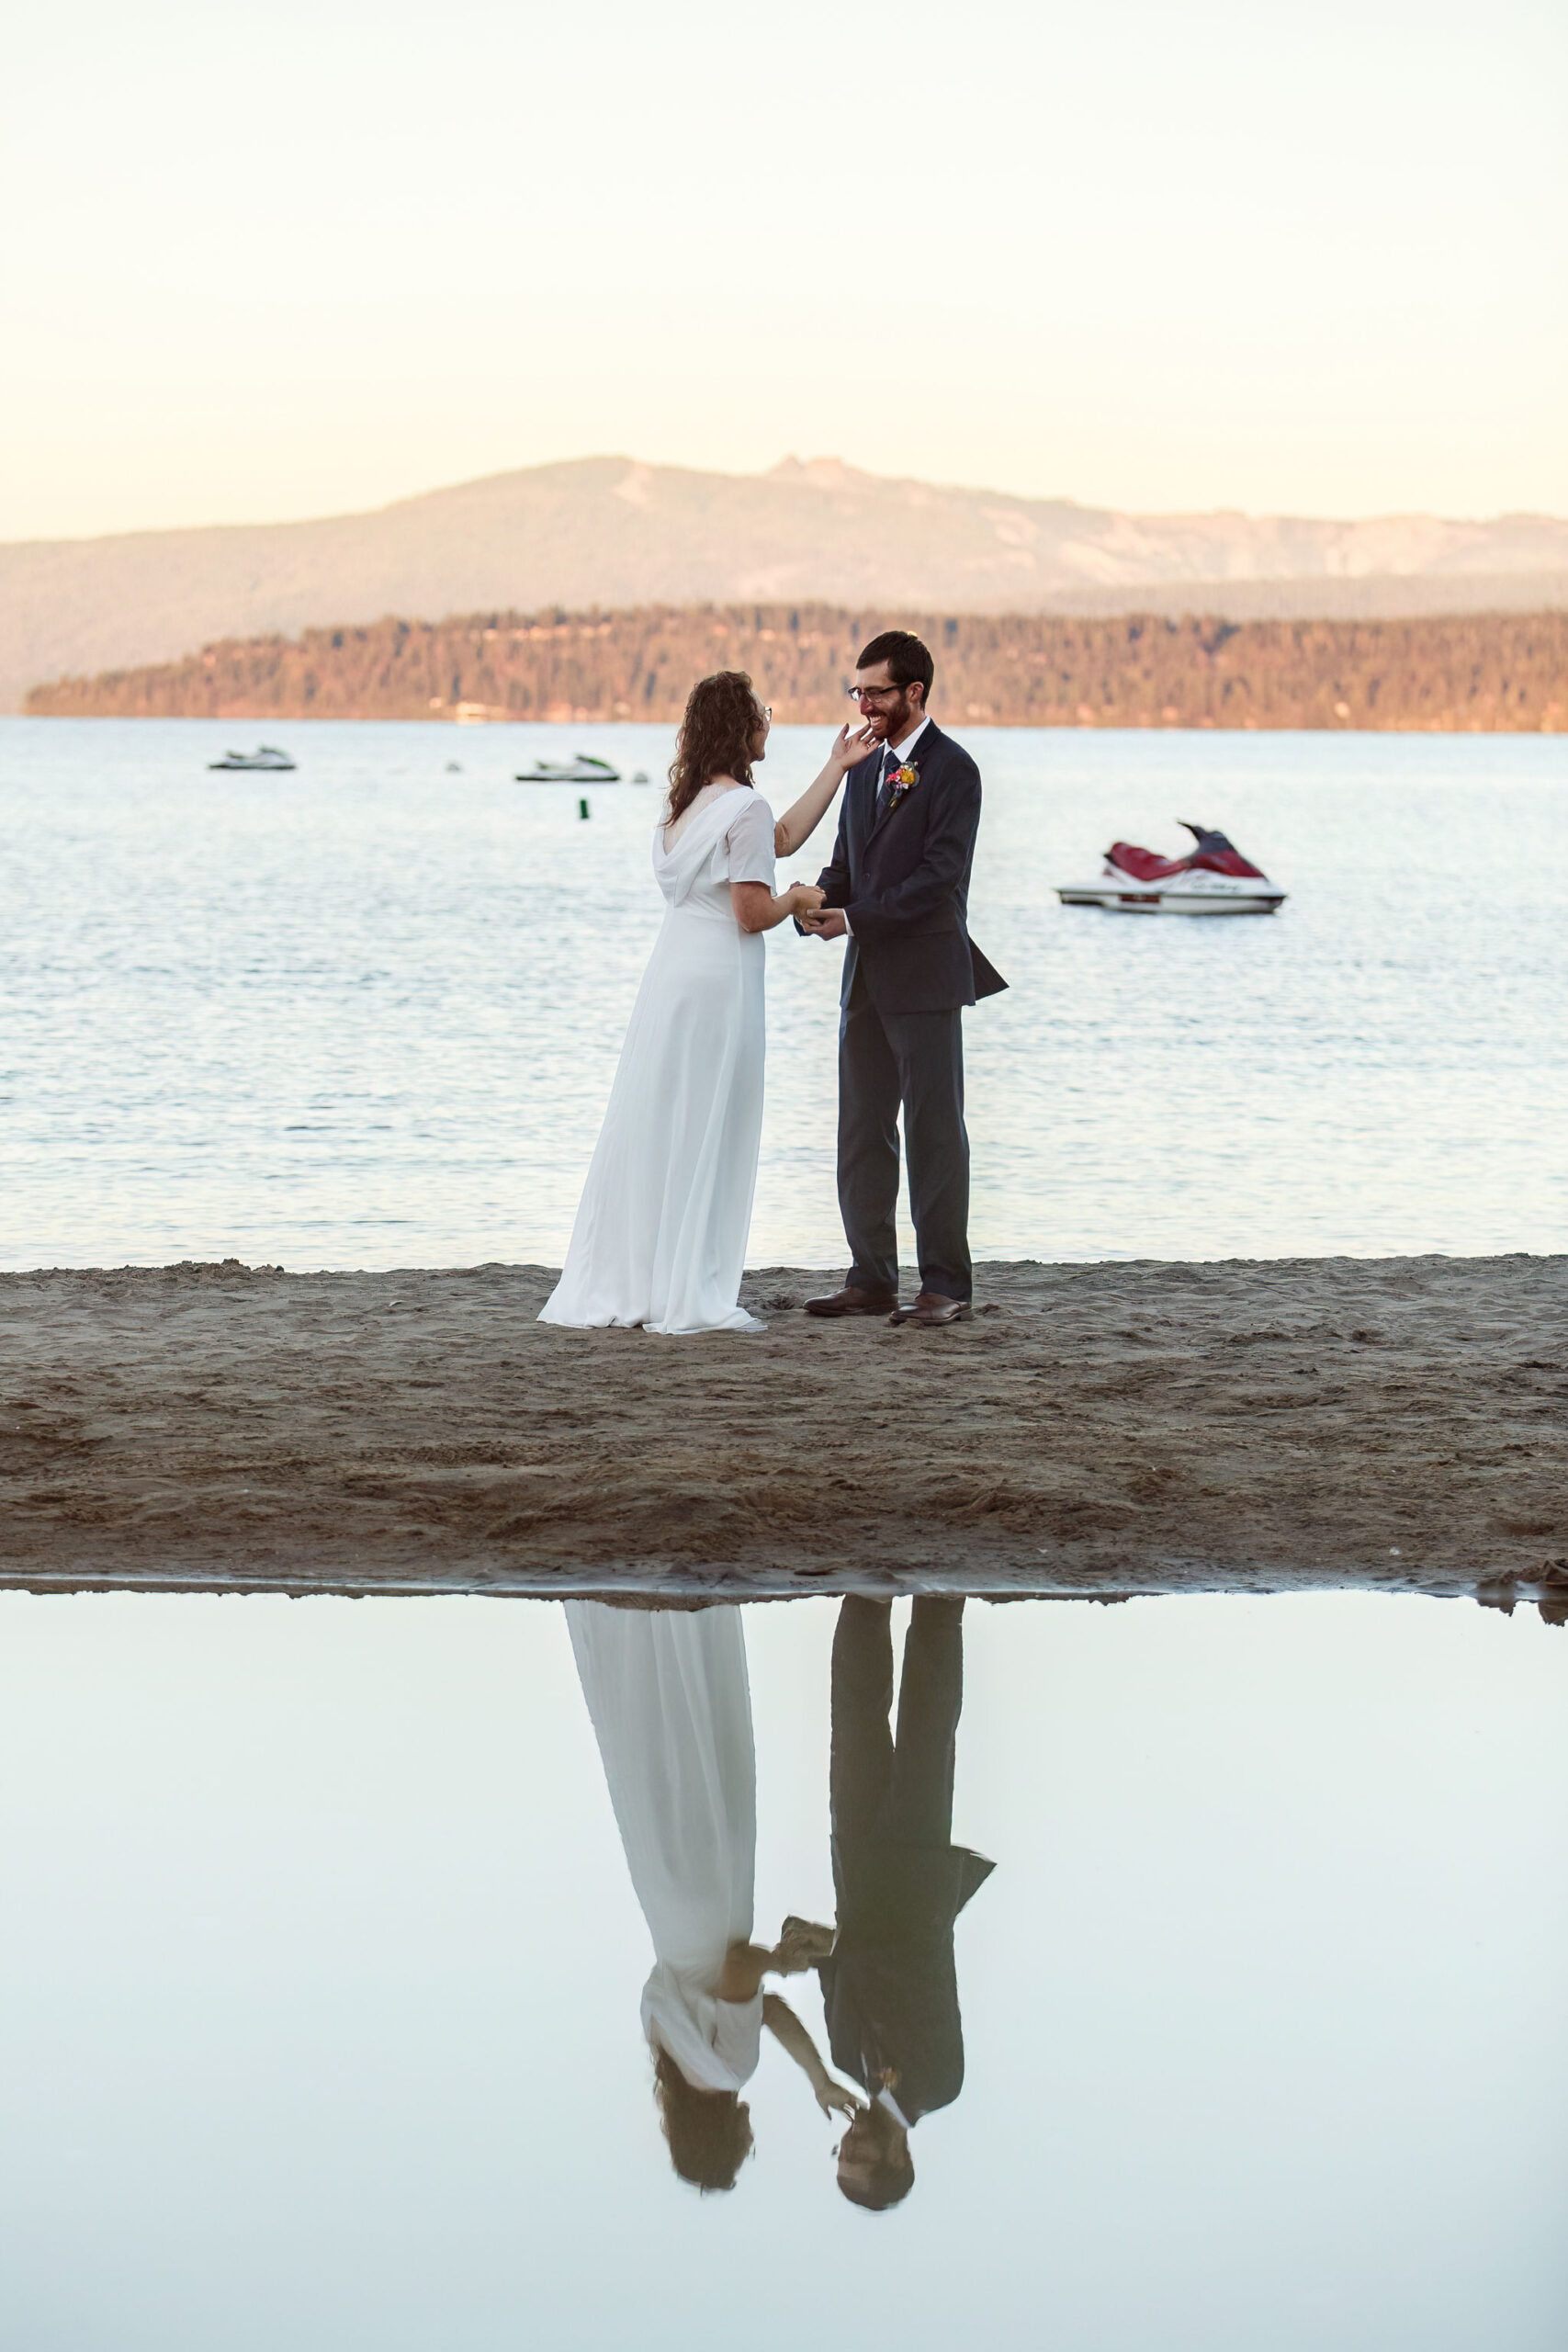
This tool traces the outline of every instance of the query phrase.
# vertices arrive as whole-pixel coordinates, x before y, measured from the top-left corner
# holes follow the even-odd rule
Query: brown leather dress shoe
[[[973,1318],[970,1303],[938,1294],[921,1291],[911,1307],[898,1307],[887,1318],[894,1325],[910,1323],[924,1327],[941,1327]]]
[[[815,1316],[829,1317],[841,1317],[858,1316],[886,1316],[891,1306],[897,1306],[897,1295],[871,1293],[849,1284],[836,1294],[806,1302],[806,1311]]]

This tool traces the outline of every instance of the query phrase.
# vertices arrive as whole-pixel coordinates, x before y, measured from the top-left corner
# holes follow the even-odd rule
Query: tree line
[[[917,629],[937,662],[933,712],[953,725],[1559,731],[1568,728],[1568,612],[1495,613],[1382,620],[1247,622],[1135,615],[1113,618],[855,612],[823,605],[757,605],[589,611],[493,612],[431,623],[400,619],[213,643],[180,661],[39,684],[27,697],[31,715],[591,721],[678,719],[691,683],[718,667],[748,670],[779,721],[838,722],[859,646],[891,621]]]

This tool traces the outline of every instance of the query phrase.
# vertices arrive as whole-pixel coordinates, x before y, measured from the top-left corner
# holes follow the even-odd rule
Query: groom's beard
[[[888,712],[879,712],[876,716],[882,726],[881,741],[886,743],[896,742],[909,731],[917,718],[912,704],[905,697]]]

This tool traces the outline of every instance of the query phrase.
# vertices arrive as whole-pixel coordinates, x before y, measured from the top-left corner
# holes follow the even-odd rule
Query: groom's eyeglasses
[[[846,696],[856,703],[876,703],[899,697],[903,690],[897,685],[880,688],[866,688],[852,685],[845,689]]]

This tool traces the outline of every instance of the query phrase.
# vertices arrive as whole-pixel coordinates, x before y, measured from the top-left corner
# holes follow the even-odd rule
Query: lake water
[[[919,2352],[967,2342],[1018,2352],[1557,2352],[1568,2336],[1568,2263],[1561,2221],[1568,2109],[1565,1636],[1528,1613],[1349,1595],[966,1608],[953,1834],[996,1865],[956,1924],[963,2089],[915,2124],[908,2201],[874,2216],[838,2195],[830,2124],[770,2035],[747,2089],[755,2149],[731,2194],[701,2198],[676,2179],[658,2128],[637,2002],[651,1956],[558,1606],[524,1602],[28,1596],[0,1593],[0,2026],[5,2086],[0,2339],[17,2352],[491,2352],[897,2344]],[[837,1602],[746,1609],[757,1755],[756,1932],[771,1942],[786,1911],[830,1922],[829,1661]],[[824,2008],[810,1974],[783,1988],[821,2048]]]
[[[0,2067],[5,2082],[0,2341],[23,2352],[500,2352],[953,2345],[1015,2352],[1556,2352],[1568,2335],[1561,2189],[1565,2154],[1568,1740],[1563,1634],[1534,1614],[1363,1595],[966,1607],[953,1835],[996,1863],[956,1926],[963,2090],[915,2125],[909,2199],[874,2217],[837,2194],[831,2125],[771,2036],[747,2089],[756,2148],[730,2195],[700,2199],[675,2178],[656,2120],[637,2000],[651,1955],[558,1607],[537,1602],[29,1596],[0,1592]],[[558,1259],[660,902],[646,866],[653,792],[517,787],[513,768],[582,745],[659,773],[666,730],[288,726],[295,776],[209,777],[231,729],[0,720],[0,1261],[10,1267],[232,1255],[302,1268]],[[987,782],[973,926],[1014,986],[969,1022],[977,1253],[1068,1258],[1565,1248],[1562,1041],[1568,1023],[1557,876],[1568,850],[1563,745],[1524,740],[970,732]],[[792,1911],[830,1921],[829,1659],[840,1604],[822,1598],[742,1611],[756,1724],[758,1934]],[[832,1178],[835,950],[770,942],[771,1089],[752,1260],[839,1262]],[[1292,893],[1277,920],[1184,926],[1063,912],[1051,894],[1117,833],[1168,843],[1178,813],[1224,826]],[[765,778],[781,803],[813,772],[822,736],[781,729]],[[819,2047],[829,2029],[811,1975],[786,1989]]]
[[[233,1256],[295,1268],[559,1260],[660,902],[647,865],[656,792],[595,788],[584,824],[576,790],[511,783],[526,760],[592,749],[660,776],[671,750],[669,729],[268,724],[300,762],[288,777],[209,776],[205,763],[254,725],[0,720],[0,1263],[11,1267]],[[1556,739],[964,730],[985,775],[986,808],[971,909],[975,934],[1013,985],[967,1022],[976,1256],[1061,1259],[1560,1250],[1568,1245],[1563,1062],[1568,1011],[1561,876],[1568,867],[1568,745]],[[769,940],[769,1100],[751,1262],[840,1263],[833,1182],[835,1005],[840,952],[784,933]],[[1221,826],[1292,893],[1276,919],[1194,923],[1062,910],[1050,886],[1091,874],[1113,835],[1172,846],[1179,816]],[[777,729],[761,782],[784,807],[818,766],[827,730]],[[788,870],[813,876],[831,839],[828,826]]]

